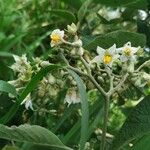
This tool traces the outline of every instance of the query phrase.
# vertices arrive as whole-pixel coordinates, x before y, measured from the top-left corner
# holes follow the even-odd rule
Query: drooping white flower
[[[76,90],[77,89],[72,88],[68,90],[66,95],[65,100],[64,102],[69,104],[68,105],[69,107],[71,103],[72,104],[80,103],[80,99],[79,95]]]
[[[139,47],[133,47],[131,46],[131,42],[127,42],[123,47],[117,49],[117,52],[121,54],[120,59],[122,62],[125,62],[129,60],[134,61],[136,61],[136,52],[141,48]]]
[[[50,36],[51,40],[51,47],[53,47],[58,45],[62,43],[64,36],[64,31],[63,30],[61,31],[60,29],[57,29],[53,30],[53,31]]]
[[[116,44],[113,45],[113,46],[108,49],[106,49],[106,50],[98,46],[97,49],[98,56],[95,57],[91,62],[91,63],[95,62],[100,63],[102,63],[111,67],[113,62],[117,59],[119,58],[119,56],[116,52]]]
[[[28,94],[21,104],[21,105],[24,104],[25,104],[25,107],[28,111],[29,107],[32,111],[33,109],[31,98],[31,96],[32,95]]]

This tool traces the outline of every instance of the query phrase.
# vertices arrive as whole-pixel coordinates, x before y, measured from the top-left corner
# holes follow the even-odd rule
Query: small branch
[[[91,75],[91,70],[89,64],[85,61],[83,57],[81,56],[80,58],[86,69],[89,75],[90,73]]]
[[[120,83],[118,85],[108,92],[108,96],[109,94],[110,96],[115,92],[119,90],[126,80],[129,75],[127,72],[120,81]]]
[[[136,72],[140,71],[143,67],[149,63],[150,63],[150,60],[145,61],[142,65],[140,65],[136,71],[134,72]]]
[[[72,70],[77,73],[83,76],[89,77],[88,76],[88,75],[80,70],[69,65],[67,68]]]
[[[103,127],[102,138],[100,150],[105,150],[106,146],[106,139],[107,127],[108,117],[109,109],[109,105],[110,97],[108,96],[105,97],[104,110],[104,118]]]
[[[91,71],[88,72],[90,72],[90,73],[86,74],[88,73],[85,73],[78,69],[71,66],[70,65],[68,61],[63,54],[64,53],[60,53],[60,55],[63,60],[67,65],[67,68],[72,70],[81,75],[84,76],[88,77],[90,80],[95,86],[99,91],[101,93],[102,93],[103,96],[106,96],[106,93],[103,89],[97,82],[92,75],[91,76]],[[84,59],[81,60],[83,61],[85,66],[86,66],[86,70],[87,68],[89,71],[89,68],[88,67],[89,67],[86,63]]]
[[[70,65],[68,61],[63,54],[64,53],[60,53],[60,55],[63,60],[66,64],[68,69],[70,69],[83,76],[87,76],[87,74],[78,69],[71,66]]]
[[[96,87],[103,96],[107,96],[105,95],[107,94],[104,90],[97,82],[92,75],[88,75],[88,76],[91,81]]]
[[[93,76],[92,77],[91,70],[89,64],[85,61],[83,57],[81,56],[80,58],[85,67],[87,71],[88,75],[87,74],[88,77],[91,81],[96,87],[99,91],[101,93],[102,93],[103,96],[106,96],[106,92],[104,90],[100,85],[100,83],[99,85]]]
[[[113,84],[114,76],[112,74],[112,70],[110,70],[107,66],[106,71],[109,77],[110,81],[110,90],[113,90]]]

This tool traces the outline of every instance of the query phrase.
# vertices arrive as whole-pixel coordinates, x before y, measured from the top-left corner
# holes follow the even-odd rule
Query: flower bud
[[[81,46],[78,50],[77,54],[80,56],[82,56],[84,54],[84,50]]]
[[[104,79],[100,76],[99,75],[97,79],[99,80],[99,81],[104,83]]]
[[[144,52],[143,48],[140,47],[136,54],[138,55],[136,56],[142,56]]]
[[[76,48],[73,48],[70,53],[71,53],[72,56],[76,55]]]
[[[46,67],[50,65],[49,61],[42,61],[40,65],[42,66],[40,67]]]
[[[48,78],[48,82],[51,84],[55,84],[56,82],[56,81],[55,77],[51,74],[49,74]]]
[[[74,35],[77,31],[77,27],[73,22],[71,25],[67,25],[67,30],[69,33]]]
[[[73,44],[73,45],[78,47],[82,47],[82,43],[81,39],[79,39],[71,44]]]

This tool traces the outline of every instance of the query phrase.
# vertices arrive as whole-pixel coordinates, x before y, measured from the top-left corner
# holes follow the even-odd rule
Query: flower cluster
[[[131,42],[127,42],[124,46],[120,48],[116,48],[116,44],[115,44],[111,47],[107,49],[106,50],[98,46],[97,49],[98,56],[95,57],[91,62],[91,63],[95,62],[99,63],[103,63],[105,65],[109,65],[107,66],[112,67],[113,62],[115,62],[119,60],[122,62],[136,62],[136,59],[138,50],[140,50],[140,47],[133,47],[131,46]]]
[[[77,35],[77,27],[73,22],[71,25],[67,25],[67,33],[71,35],[71,36],[68,38],[72,40],[68,41],[65,39],[67,39],[67,35],[66,35],[64,30],[57,29],[53,30],[50,36],[51,41],[50,45],[52,46],[50,47],[58,47],[63,44],[69,45],[72,46],[71,52],[76,55],[76,54],[80,56],[82,56],[84,52],[84,50],[82,46],[83,44],[82,45],[82,41]]]
[[[84,80],[85,86],[87,90],[95,89],[98,84],[102,84],[101,88],[103,93],[105,94],[105,89],[109,87],[111,91],[116,91],[115,87],[123,81],[124,85],[127,77],[130,77],[130,80],[137,86],[142,87],[146,85],[146,84],[150,85],[150,75],[147,73],[140,70],[142,67],[135,69],[135,66],[138,59],[138,54],[142,47],[132,47],[131,42],[127,42],[123,47],[117,48],[115,44],[109,48],[105,49],[99,46],[98,45],[96,50],[98,55],[94,57],[88,51],[84,50],[82,41],[77,34],[77,26],[73,23],[67,26],[66,33],[64,30],[56,29],[51,33],[50,37],[51,41],[50,43],[51,47],[55,47],[61,55],[63,60],[67,65],[71,69],[84,76],[82,79]],[[32,101],[36,99],[36,106],[41,106],[41,104],[45,104],[49,103],[49,99],[55,99],[60,91],[64,87],[66,82],[69,80],[70,89],[69,86],[65,97],[64,103],[68,103],[68,105],[73,104],[80,103],[80,97],[78,92],[76,83],[73,78],[69,75],[67,71],[62,69],[58,72],[50,73],[42,79],[36,87],[35,92],[29,93],[22,103],[25,104],[26,109],[30,108],[33,109],[32,105]],[[32,58],[32,62],[28,61],[26,55],[24,55],[21,57],[15,55],[14,57],[15,63],[10,67],[14,72],[17,76],[17,80],[9,81],[9,83],[15,86],[18,92],[22,91],[27,83],[31,80],[32,75],[37,73],[38,71],[47,66],[52,64],[48,61],[44,61],[40,58]],[[121,73],[115,74],[114,71],[116,64],[122,68]],[[70,64],[72,59],[73,59],[74,65]],[[88,81],[85,77],[90,77]],[[128,74],[124,78],[124,74]],[[66,57],[70,59],[68,61]],[[108,79],[109,76],[110,82]],[[96,83],[96,86],[93,85]]]

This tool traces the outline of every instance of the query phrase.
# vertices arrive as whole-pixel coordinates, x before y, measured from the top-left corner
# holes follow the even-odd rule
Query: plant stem
[[[104,117],[103,128],[102,132],[103,130],[102,135],[102,137],[100,150],[106,150],[106,139],[107,127],[108,117],[109,109],[109,105],[110,97],[108,96],[105,97],[104,110]]]

